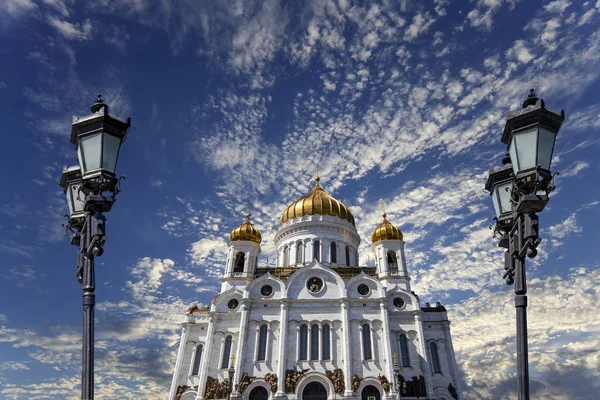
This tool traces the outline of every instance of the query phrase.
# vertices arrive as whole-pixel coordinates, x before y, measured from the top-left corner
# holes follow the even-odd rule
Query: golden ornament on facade
[[[315,187],[305,196],[288,206],[280,218],[280,225],[290,220],[304,216],[311,215],[335,216],[345,220],[355,226],[355,221],[354,217],[350,211],[345,205],[328,194],[325,190],[321,188],[319,183],[320,179],[317,175]]]
[[[260,244],[262,240],[262,237],[260,233],[254,226],[250,221],[250,214],[247,214],[246,219],[241,225],[233,230],[230,235],[230,241],[252,241]]]
[[[378,241],[385,240],[403,240],[403,235],[401,231],[395,226],[388,221],[387,222],[386,216],[387,216],[384,209],[382,216],[383,220],[377,228],[373,231],[372,236],[372,242],[374,243]],[[384,203],[382,199],[382,210],[384,207]]]

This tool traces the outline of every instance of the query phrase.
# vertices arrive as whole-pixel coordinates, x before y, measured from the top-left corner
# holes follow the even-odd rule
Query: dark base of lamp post
[[[518,388],[518,400],[529,400],[529,382],[528,359],[527,319],[527,295],[515,295],[516,321],[517,348]]]

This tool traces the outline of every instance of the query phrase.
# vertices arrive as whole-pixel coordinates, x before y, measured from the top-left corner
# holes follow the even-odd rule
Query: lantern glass
[[[85,197],[81,189],[81,182],[80,180],[70,185],[70,190],[69,190],[72,200],[72,213],[81,213],[84,209],[84,201]]]
[[[554,145],[556,138],[556,133],[550,131],[539,127],[538,150],[538,159],[537,164],[541,166],[542,169],[550,170],[552,156]]]
[[[102,168],[114,174],[116,169],[116,165],[121,142],[121,138],[105,133],[104,135],[104,139],[102,157]]]
[[[496,185],[495,189],[495,193],[493,197],[494,206],[496,211],[497,218],[512,211],[512,205],[510,201],[510,190],[512,185],[512,181],[506,181],[500,183]]]
[[[81,136],[78,148],[78,157],[84,156],[80,159],[80,163],[82,170],[82,174],[84,175],[91,171],[100,169],[101,165],[102,149],[101,145],[102,143],[102,132],[82,137]]]
[[[536,168],[537,138],[537,128],[535,128],[513,134],[509,150],[515,175],[520,171]]]

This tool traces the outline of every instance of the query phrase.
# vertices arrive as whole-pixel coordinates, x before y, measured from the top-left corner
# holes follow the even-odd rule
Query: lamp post
[[[75,144],[79,165],[64,169],[59,182],[65,193],[69,212],[68,231],[72,233],[71,244],[78,246],[77,270],[76,276],[83,289],[83,330],[82,353],[82,385],[81,400],[90,400],[94,398],[94,328],[95,282],[94,258],[103,255],[103,246],[106,240],[105,231],[106,217],[102,214],[110,210],[120,189],[115,172],[120,146],[125,139],[130,127],[130,118],[125,121],[108,113],[108,108],[99,94],[97,100],[91,107],[92,114],[79,118],[73,117],[70,141]]]
[[[541,241],[538,232],[539,225],[537,213],[543,210],[549,199],[548,194],[554,190],[553,175],[550,170],[552,157],[556,136],[564,120],[564,109],[560,115],[546,109],[544,101],[536,97],[532,88],[520,111],[509,112],[501,141],[508,145],[508,154],[503,160],[504,166],[490,169],[486,187],[492,198],[496,215],[495,237],[500,234],[499,247],[505,248],[505,273],[503,277],[508,285],[514,285],[516,314],[517,340],[518,400],[529,400],[528,344],[527,339],[527,292],[525,262],[525,257],[534,258],[537,254],[537,247]]]
[[[235,372],[235,370],[233,364],[230,364],[230,366],[228,369],[228,373],[229,379],[228,383],[227,400],[230,400],[231,395],[233,387],[233,380]]]

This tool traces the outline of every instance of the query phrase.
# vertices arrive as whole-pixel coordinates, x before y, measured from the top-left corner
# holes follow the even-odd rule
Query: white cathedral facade
[[[459,379],[446,309],[439,304],[422,307],[419,298],[411,289],[402,232],[387,220],[384,212],[382,223],[374,230],[371,240],[377,267],[358,267],[358,248],[360,241],[350,209],[321,189],[318,177],[316,185],[307,195],[290,205],[283,213],[274,240],[277,251],[277,261],[274,267],[258,267],[261,236],[249,218],[231,233],[221,291],[204,310],[193,305],[185,315],[169,400],[207,400],[228,398],[242,400],[332,400],[337,399],[370,400],[409,399],[463,400],[458,383]]]

